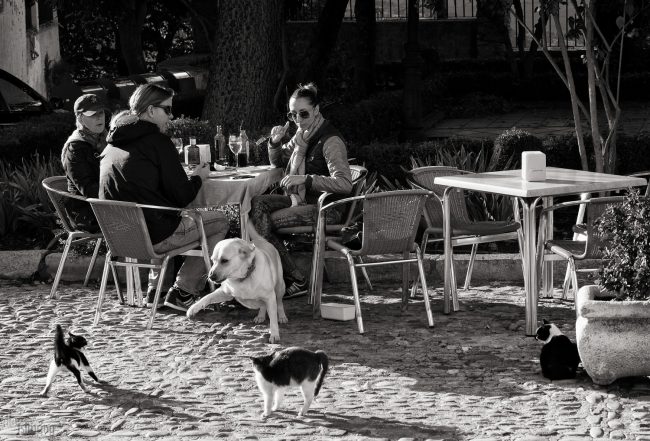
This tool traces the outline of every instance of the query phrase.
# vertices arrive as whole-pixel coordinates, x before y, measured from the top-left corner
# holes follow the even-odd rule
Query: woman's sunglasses
[[[168,115],[172,115],[172,106],[167,106],[153,105],[153,107],[156,107],[161,109]]]
[[[287,119],[295,121],[296,117],[299,116],[302,120],[307,119],[311,116],[309,111],[305,110],[300,110],[300,111],[296,113],[295,111],[289,112],[287,114]]]

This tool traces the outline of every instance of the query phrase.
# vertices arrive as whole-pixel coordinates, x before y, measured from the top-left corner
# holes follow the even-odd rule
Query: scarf
[[[314,117],[314,121],[309,130],[309,134],[305,137],[302,132],[297,132],[294,136],[294,142],[295,146],[289,161],[288,170],[288,175],[304,175],[306,170],[305,159],[307,151],[309,145],[309,141],[320,128],[325,120],[320,113]],[[292,206],[302,205],[305,200],[306,190],[304,184],[287,190],[292,202]]]
[[[81,129],[76,129],[69,137],[64,144],[64,148],[62,152],[62,162],[68,145],[72,142],[80,141],[85,142],[91,145],[94,149],[97,155],[103,151],[107,144],[106,138],[107,132],[103,131],[102,133],[96,134],[89,132],[83,128]]]

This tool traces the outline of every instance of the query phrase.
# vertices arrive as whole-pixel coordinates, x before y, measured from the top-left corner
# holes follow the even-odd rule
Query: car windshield
[[[17,111],[34,109],[38,109],[43,105],[40,101],[35,99],[19,87],[1,78],[0,79],[0,94],[4,102],[10,111]]]

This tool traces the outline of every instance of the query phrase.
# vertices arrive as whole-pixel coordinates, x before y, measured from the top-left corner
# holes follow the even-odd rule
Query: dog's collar
[[[251,264],[248,268],[246,274],[239,280],[242,281],[248,278],[252,273],[255,269],[255,258],[254,258]]]

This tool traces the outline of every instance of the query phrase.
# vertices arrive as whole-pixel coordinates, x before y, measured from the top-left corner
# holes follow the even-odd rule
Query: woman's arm
[[[292,139],[283,145],[279,143],[275,144],[269,141],[268,146],[269,161],[273,166],[281,168],[285,168],[294,149],[296,141],[294,136]]]
[[[66,174],[72,181],[81,195],[88,198],[97,198],[99,186],[99,161],[94,155],[95,151],[89,143],[81,141],[73,141],[68,144],[66,151],[62,159],[63,166]]]
[[[198,192],[202,185],[202,180],[199,175],[188,178],[178,158],[178,152],[169,138],[164,135],[155,138],[163,145],[157,146],[155,151],[159,153],[161,183],[165,197],[171,201],[177,208],[185,207],[194,200]]]
[[[309,175],[306,183],[307,191],[323,191],[333,193],[346,195],[351,193],[352,189],[352,184],[351,173],[347,157],[347,149],[342,139],[337,136],[332,136],[326,140],[323,146],[323,154],[326,160],[329,171],[329,176]],[[308,184],[311,180],[311,186]]]

